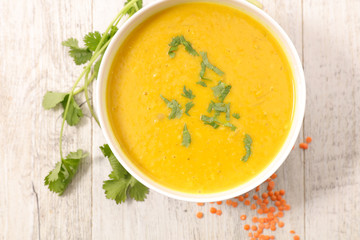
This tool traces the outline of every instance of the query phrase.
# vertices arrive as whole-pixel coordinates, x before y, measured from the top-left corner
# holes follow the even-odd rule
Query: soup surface
[[[110,71],[107,89],[107,108],[110,121],[115,135],[125,153],[141,171],[158,183],[177,191],[202,194],[224,191],[244,183],[256,176],[274,159],[288,135],[292,120],[294,98],[292,73],[287,59],[278,43],[271,33],[255,20],[238,10],[225,6],[207,3],[188,3],[167,9],[153,16],[144,22],[132,32],[119,49]],[[230,118],[222,111],[206,111],[212,101],[221,105],[221,101],[212,88],[218,85],[219,81],[232,88],[223,101],[226,106],[230,106]],[[181,36],[192,45],[197,54],[190,54],[181,43],[173,56],[169,56],[169,44],[176,36]],[[207,53],[208,61],[224,73],[222,74],[207,67],[204,76],[207,80],[201,80],[199,75],[203,59],[200,50]],[[202,119],[202,114],[211,118],[215,114],[219,115],[216,120],[217,128],[207,124]],[[244,140],[247,135],[252,141],[248,159],[243,158],[246,154]],[[195,95],[192,99],[184,97],[183,86]],[[194,106],[185,115],[185,105],[192,101]],[[166,104],[161,96],[171,101],[176,100],[177,106]],[[173,107],[177,114],[173,119],[168,119]],[[185,123],[189,134],[183,132]]]

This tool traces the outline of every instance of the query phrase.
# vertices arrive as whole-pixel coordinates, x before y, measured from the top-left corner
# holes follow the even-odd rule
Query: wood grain
[[[316,1],[304,0],[304,55],[308,94],[307,109],[305,121],[305,134],[313,136],[315,140],[312,144],[310,149],[305,153],[306,165],[305,177],[306,181],[306,214],[305,218],[306,226],[306,239],[312,239],[321,236],[322,239],[360,239],[360,227],[355,223],[359,220],[360,204],[360,164],[359,160],[360,148],[360,130],[359,126],[360,114],[360,34],[360,1]]]
[[[80,170],[64,196],[59,197],[49,192],[43,184],[43,179],[59,159],[58,146],[59,130],[61,122],[61,111],[44,111],[41,106],[42,95],[48,90],[69,89],[82,68],[76,67],[61,44],[62,40],[74,36],[80,38],[88,32],[95,30],[104,31],[107,25],[122,7],[124,0],[80,0],[76,1],[24,0],[9,1],[0,1],[0,98],[2,102],[0,109],[0,207],[0,239],[152,239],[156,240],[217,239],[247,239],[247,233],[241,229],[244,223],[238,218],[242,214],[253,215],[248,208],[240,207],[231,209],[223,204],[219,208],[224,211],[221,217],[213,216],[208,213],[211,204],[201,207],[193,203],[174,200],[152,191],[145,202],[130,201],[121,205],[106,199],[102,187],[102,182],[107,179],[111,170],[107,160],[102,157],[99,148],[105,141],[99,128],[86,111],[80,127],[65,127],[64,152],[74,151],[79,148],[89,152],[91,156],[83,161]],[[304,63],[307,86],[307,106],[304,128],[299,137],[300,142],[307,135],[314,139],[306,153],[296,147],[278,172],[277,185],[286,190],[286,198],[292,209],[285,217],[286,227],[276,232],[277,239],[290,239],[289,229],[293,229],[304,239],[360,239],[360,229],[357,222],[360,209],[360,175],[359,152],[360,134],[359,130],[360,112],[360,6],[359,0],[335,1],[290,0],[286,1],[263,0],[264,10],[278,22],[289,35]],[[199,221],[194,215],[199,210],[204,211],[205,217]],[[155,0],[146,0],[145,5]]]

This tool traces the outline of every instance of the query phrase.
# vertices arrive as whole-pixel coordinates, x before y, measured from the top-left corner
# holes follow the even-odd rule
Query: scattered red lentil
[[[210,202],[210,204],[214,204],[216,202]]]
[[[202,212],[198,212],[196,215],[196,217],[200,219],[203,218],[203,213]]]
[[[210,213],[215,214],[217,211],[217,209],[213,207],[210,208]]]
[[[311,137],[307,137],[306,140],[307,143],[311,143],[312,142],[312,138]]]
[[[299,147],[305,150],[308,149],[308,144],[306,143],[301,143],[300,142]]]
[[[285,222],[278,220],[284,216],[284,210],[288,212],[291,208],[285,199],[285,189],[274,191],[276,183],[272,180],[278,177],[275,173],[267,180],[266,179],[267,185],[266,187],[267,191],[259,194],[252,194],[251,199],[245,199],[250,197],[248,193],[234,198],[235,200],[228,199],[225,203],[230,206],[238,207],[238,203],[236,199],[245,204],[243,205],[250,206],[250,210],[256,210],[257,214],[262,215],[262,217],[256,216],[251,217],[253,225],[246,224],[243,226],[245,231],[253,230],[248,235],[251,240],[266,240],[275,239],[275,235],[267,235],[262,233],[265,231],[275,231],[285,226]],[[211,206],[210,213],[218,215],[222,215],[222,211]],[[203,218],[203,212],[199,212],[195,215],[199,218]],[[244,214],[239,217],[240,219],[245,221],[248,217]],[[294,235],[293,240],[300,240],[299,235]],[[256,186],[255,192],[260,192],[260,186]],[[204,206],[204,203],[197,203],[198,206]],[[223,201],[218,201],[217,204],[221,205]],[[290,233],[295,234],[295,230],[291,230]],[[310,142],[306,139],[306,143],[301,144],[306,144]]]

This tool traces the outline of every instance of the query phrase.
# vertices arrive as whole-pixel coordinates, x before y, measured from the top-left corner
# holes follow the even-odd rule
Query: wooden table
[[[247,233],[242,230],[243,224],[239,217],[243,213],[250,214],[250,210],[242,206],[231,210],[222,205],[223,215],[219,217],[208,214],[209,204],[204,207],[205,217],[199,221],[194,215],[200,208],[195,204],[170,199],[152,191],[145,202],[128,202],[119,206],[105,198],[101,184],[111,170],[108,162],[102,157],[98,147],[105,143],[102,133],[90,117],[85,117],[78,128],[65,127],[65,152],[81,148],[89,151],[90,157],[86,158],[72,184],[62,198],[55,195],[44,186],[43,179],[58,160],[58,135],[61,122],[60,111],[44,111],[41,106],[42,96],[48,90],[70,89],[81,68],[74,65],[60,41],[73,36],[80,38],[89,31],[98,30],[103,31],[108,23],[122,6],[123,0],[64,0],[60,1],[40,0],[2,0],[0,4],[0,117],[0,239],[154,239],[158,240],[193,239],[247,239]],[[347,240],[360,238],[360,16],[360,0],[333,1],[325,0],[263,0],[264,10],[284,28],[294,43],[303,62],[307,85],[307,105],[303,128],[299,137],[299,142],[309,135],[314,139],[307,152],[296,147],[278,172],[277,185],[286,190],[287,199],[293,208],[285,216],[285,227],[276,232],[277,239],[290,239],[289,229],[293,229],[304,239],[342,239]]]

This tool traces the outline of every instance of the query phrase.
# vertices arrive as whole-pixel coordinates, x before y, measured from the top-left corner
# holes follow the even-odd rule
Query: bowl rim
[[[137,12],[121,26],[111,41],[105,52],[100,67],[96,87],[94,94],[94,107],[100,123],[101,129],[108,144],[116,157],[119,161],[130,174],[143,184],[149,188],[164,195],[175,199],[194,202],[210,202],[219,201],[232,198],[245,193],[253,189],[262,183],[272,175],[283,163],[290,153],[299,135],[302,125],[305,111],[306,95],[305,76],[299,56],[292,42],[280,25],[261,9],[244,0],[161,0],[149,4],[141,9]],[[267,29],[276,38],[289,61],[292,71],[294,83],[294,112],[290,130],[286,139],[276,156],[263,170],[250,180],[236,187],[220,192],[205,194],[198,194],[182,192],[163,186],[152,179],[140,170],[126,155],[122,149],[113,132],[106,109],[106,91],[108,78],[111,66],[118,50],[121,45],[133,29],[153,15],[167,8],[184,3],[190,3],[193,2],[200,2],[215,3],[235,8],[243,12],[253,18]]]

